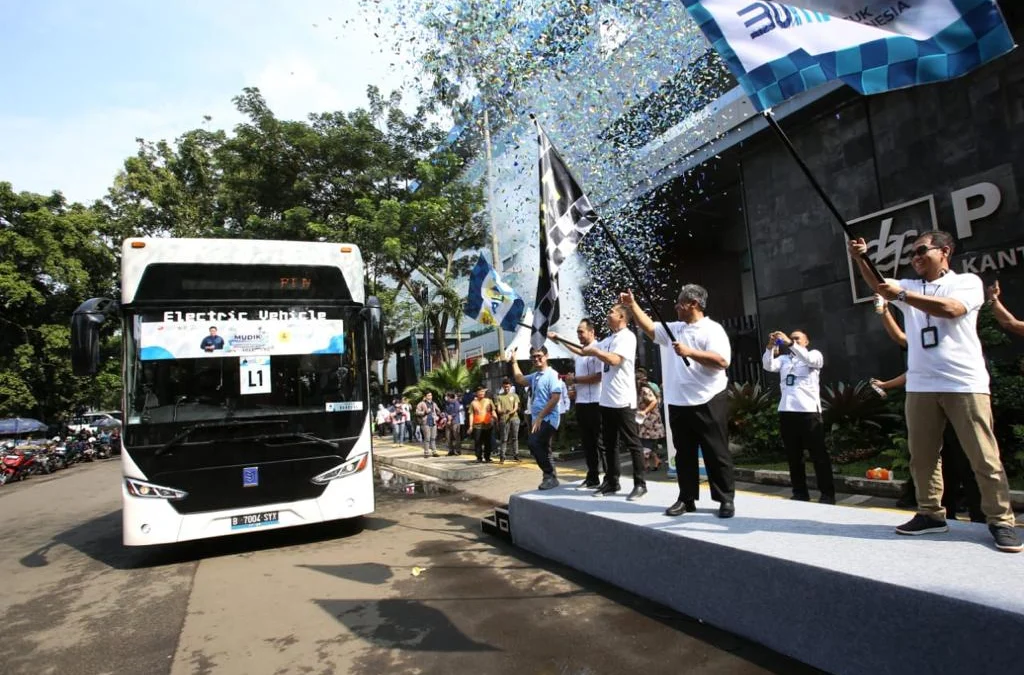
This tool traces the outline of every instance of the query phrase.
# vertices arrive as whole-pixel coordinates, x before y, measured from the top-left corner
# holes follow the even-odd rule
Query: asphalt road
[[[0,673],[137,674],[471,673],[584,675],[604,673],[797,673],[814,671],[766,649],[698,623],[659,606],[480,534],[477,520],[489,508],[458,494],[381,492],[376,513],[359,528],[337,524],[250,534],[162,549],[125,549],[120,544],[119,462],[115,460],[75,466],[65,471],[0,488],[0,511],[4,523],[0,556]]]

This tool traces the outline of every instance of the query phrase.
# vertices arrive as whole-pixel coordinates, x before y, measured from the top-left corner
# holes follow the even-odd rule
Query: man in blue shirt
[[[512,367],[514,379],[518,385],[529,387],[531,391],[531,426],[528,438],[528,446],[543,474],[543,480],[539,486],[540,490],[551,489],[559,485],[549,453],[550,441],[558,427],[560,419],[558,404],[561,397],[561,383],[557,372],[548,366],[548,349],[543,345],[540,349],[531,349],[530,357],[535,369],[530,375],[524,376],[515,360],[516,349],[512,350],[509,357]]]
[[[209,329],[209,335],[203,338],[201,342],[200,348],[207,352],[211,352],[217,350],[222,350],[224,346],[224,339],[217,335],[217,328],[212,326]]]

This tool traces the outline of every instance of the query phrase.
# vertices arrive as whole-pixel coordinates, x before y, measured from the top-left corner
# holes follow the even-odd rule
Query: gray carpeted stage
[[[677,496],[676,486],[651,483],[646,499],[635,503],[624,500],[632,486],[625,480],[620,495],[595,499],[590,492],[566,488],[514,495],[508,505],[512,539],[517,545],[825,670],[836,673],[1024,673],[1019,640],[1024,639],[1024,555],[998,552],[985,525],[952,522],[947,534],[911,537],[895,535],[893,528],[911,516],[906,512],[822,505],[748,494],[737,494],[735,519],[720,520],[704,486],[697,512],[671,519],[661,513]]]

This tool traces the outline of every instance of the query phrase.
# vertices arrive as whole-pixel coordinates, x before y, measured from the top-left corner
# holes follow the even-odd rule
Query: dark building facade
[[[978,273],[987,284],[999,278],[1007,307],[1024,317],[1024,220],[1019,197],[1024,189],[1024,53],[1019,49],[961,79],[869,97],[842,88],[780,120],[781,125],[856,234],[871,242],[870,252],[886,276],[913,277],[908,250],[916,234],[932,229],[947,230],[958,239],[953,269]],[[653,198],[669,202],[678,214],[665,232],[671,246],[663,271],[675,286],[688,280],[707,286],[711,295],[709,314],[729,326],[737,361],[733,379],[759,378],[759,356],[769,331],[803,328],[826,357],[824,380],[852,382],[874,376],[893,377],[904,369],[903,353],[885,335],[865,284],[852,281],[845,236],[780,141],[767,128],[731,145],[714,160],[701,167],[700,190],[696,190],[693,170]],[[1022,11],[1005,13],[1019,42],[1024,32]],[[756,316],[751,316],[750,294],[756,299]]]

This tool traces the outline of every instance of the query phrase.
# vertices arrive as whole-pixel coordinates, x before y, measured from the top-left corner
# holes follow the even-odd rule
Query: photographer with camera
[[[805,332],[797,330],[788,335],[780,331],[772,332],[761,362],[766,371],[780,374],[781,397],[779,402],[780,430],[788,461],[794,500],[810,501],[803,450],[808,451],[815,468],[815,475],[820,493],[819,503],[835,505],[835,490],[831,462],[826,448],[820,396],[820,372],[823,365],[823,356],[820,351],[807,349],[810,343]]]

